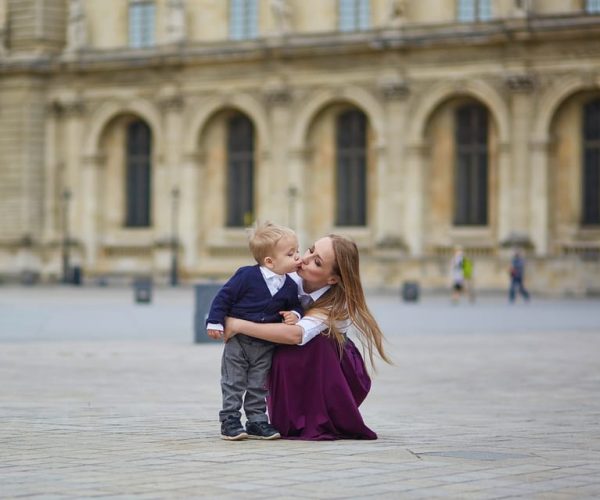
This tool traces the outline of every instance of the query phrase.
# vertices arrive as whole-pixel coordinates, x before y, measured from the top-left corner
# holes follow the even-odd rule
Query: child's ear
[[[274,268],[273,267],[273,261],[271,257],[266,257],[264,260],[264,266],[270,269]]]

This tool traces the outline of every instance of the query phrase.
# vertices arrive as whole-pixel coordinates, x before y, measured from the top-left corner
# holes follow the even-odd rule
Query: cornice
[[[107,50],[83,49],[77,53],[47,54],[33,56],[11,54],[0,57],[0,72],[5,74],[18,73],[53,75],[59,72],[78,73],[124,69],[175,69],[192,65],[213,65],[282,59],[332,57],[343,55],[373,54],[399,50],[443,49],[454,47],[458,50],[474,46],[523,44],[529,42],[538,44],[546,42],[554,45],[565,40],[576,40],[582,43],[587,41],[596,43],[600,32],[600,15],[562,15],[558,16],[529,17],[526,22],[517,18],[497,19],[484,23],[406,24],[400,29],[383,28],[350,33],[334,32],[311,34],[290,34],[285,37],[268,37],[244,41],[223,41],[207,43],[188,42],[175,45],[170,44],[141,49],[122,48]]]

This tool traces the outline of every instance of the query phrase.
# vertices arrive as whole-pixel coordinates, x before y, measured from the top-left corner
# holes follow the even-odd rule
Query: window
[[[147,1],[133,0],[129,6],[129,45],[134,48],[141,48],[155,46],[155,6],[153,1]]]
[[[492,16],[491,5],[491,0],[458,0],[457,9],[457,17],[458,21],[463,22],[485,21],[490,20]]]
[[[239,113],[229,118],[227,126],[227,207],[226,225],[232,227],[242,227],[250,225],[253,219],[254,155],[254,128],[252,122],[245,116]]]
[[[350,110],[339,115],[337,119],[336,136],[336,161],[337,165],[336,172],[336,226],[366,226],[366,194],[367,190],[366,167],[366,136],[367,120],[365,114],[358,110]]]
[[[338,13],[339,27],[340,31],[350,31],[365,30],[370,27],[370,0],[339,0],[338,9]]]
[[[230,38],[236,40],[251,39],[257,37],[257,27],[258,23],[257,8],[257,0],[230,0],[230,10],[229,14],[230,30]]]
[[[126,227],[146,227],[151,225],[150,211],[151,175],[151,132],[148,126],[141,120],[136,120],[128,125],[127,132],[126,177]]]
[[[582,177],[583,185],[583,198],[582,223],[585,225],[600,225],[600,99],[597,99],[584,106],[583,115],[583,173]]]
[[[587,13],[598,14],[600,13],[600,0],[586,0],[585,3],[585,9]]]
[[[455,204],[454,221],[455,225],[487,225],[488,159],[488,112],[484,106],[477,104],[467,104],[458,108],[455,113],[455,141],[456,153],[455,176]]]

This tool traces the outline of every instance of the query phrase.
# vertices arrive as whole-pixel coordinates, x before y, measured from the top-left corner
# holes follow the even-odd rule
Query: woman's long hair
[[[352,241],[342,236],[332,234],[328,236],[332,241],[335,258],[333,272],[338,278],[338,282],[334,285],[316,301],[312,308],[319,315],[321,311],[327,318],[329,333],[337,342],[341,350],[345,341],[345,337],[338,325],[351,322],[358,332],[359,341],[368,354],[369,360],[374,369],[374,348],[384,361],[391,363],[384,350],[383,345],[384,336],[366,304],[359,271],[359,253],[356,244]]]

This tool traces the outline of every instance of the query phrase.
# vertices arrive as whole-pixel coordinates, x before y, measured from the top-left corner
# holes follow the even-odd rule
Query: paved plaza
[[[600,498],[600,301],[541,299],[509,306],[504,297],[483,297],[475,304],[450,305],[446,297],[426,297],[418,304],[403,304],[396,295],[369,295],[369,303],[385,331],[394,366],[379,363],[372,391],[361,409],[367,424],[379,434],[378,441],[296,442],[220,441],[216,417],[220,406],[219,369],[221,346],[216,343],[192,343],[193,289],[156,289],[152,305],[134,305],[131,290],[123,288],[2,287],[0,296],[0,498],[251,498],[528,498],[559,499]]]

